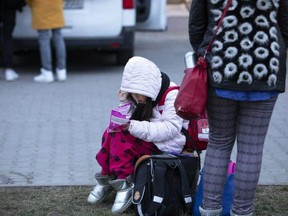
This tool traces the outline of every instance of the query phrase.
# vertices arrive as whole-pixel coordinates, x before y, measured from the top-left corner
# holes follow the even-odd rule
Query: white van
[[[117,64],[125,64],[129,58],[133,56],[134,52],[134,37],[135,33],[136,19],[140,22],[144,22],[149,19],[151,19],[150,9],[152,5],[161,1],[157,0],[153,4],[151,0],[64,0],[64,6],[65,26],[62,32],[65,39],[67,48],[78,48],[111,51],[115,52],[117,56]],[[31,28],[31,13],[29,7],[27,6],[23,8],[22,14],[18,12],[16,26],[14,32],[15,46],[15,50],[38,48],[38,41],[37,43],[38,32]]]

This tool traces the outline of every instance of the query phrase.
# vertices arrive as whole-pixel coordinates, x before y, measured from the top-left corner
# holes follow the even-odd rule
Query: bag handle
[[[211,51],[212,44],[220,27],[227,12],[232,2],[232,0],[228,0],[227,4],[223,12],[219,21],[216,29],[207,47],[205,52],[204,57],[205,59],[206,54]]]

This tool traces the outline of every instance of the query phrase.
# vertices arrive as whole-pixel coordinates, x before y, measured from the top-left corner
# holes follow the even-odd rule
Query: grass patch
[[[35,216],[33,215],[44,216],[88,216],[92,215],[103,216],[110,216],[111,214],[110,210],[114,200],[115,192],[112,192],[108,197],[106,201],[98,205],[91,205],[86,202],[87,197],[93,186],[74,186],[72,187],[4,187],[0,188],[0,215],[11,216]],[[256,195],[256,200],[255,215],[260,216],[284,216],[288,215],[288,185],[286,186],[259,186]],[[120,215],[125,216],[130,216],[134,215],[132,207]]]
[[[258,186],[258,187],[255,200],[256,205],[255,208],[255,215],[264,216],[287,216],[288,214],[288,185],[284,186]]]

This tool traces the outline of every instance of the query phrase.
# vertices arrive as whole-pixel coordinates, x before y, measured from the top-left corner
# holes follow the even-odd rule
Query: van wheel
[[[125,65],[130,58],[133,57],[134,53],[134,50],[132,49],[128,49],[130,50],[123,50],[118,52],[117,55],[117,64],[120,65]]]

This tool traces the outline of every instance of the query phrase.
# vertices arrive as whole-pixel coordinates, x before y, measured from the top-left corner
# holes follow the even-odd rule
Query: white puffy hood
[[[151,61],[142,57],[136,56],[129,59],[124,68],[120,90],[126,92],[131,93],[135,93],[143,95],[149,97],[154,101],[155,101],[160,91],[162,81],[160,69]]]

